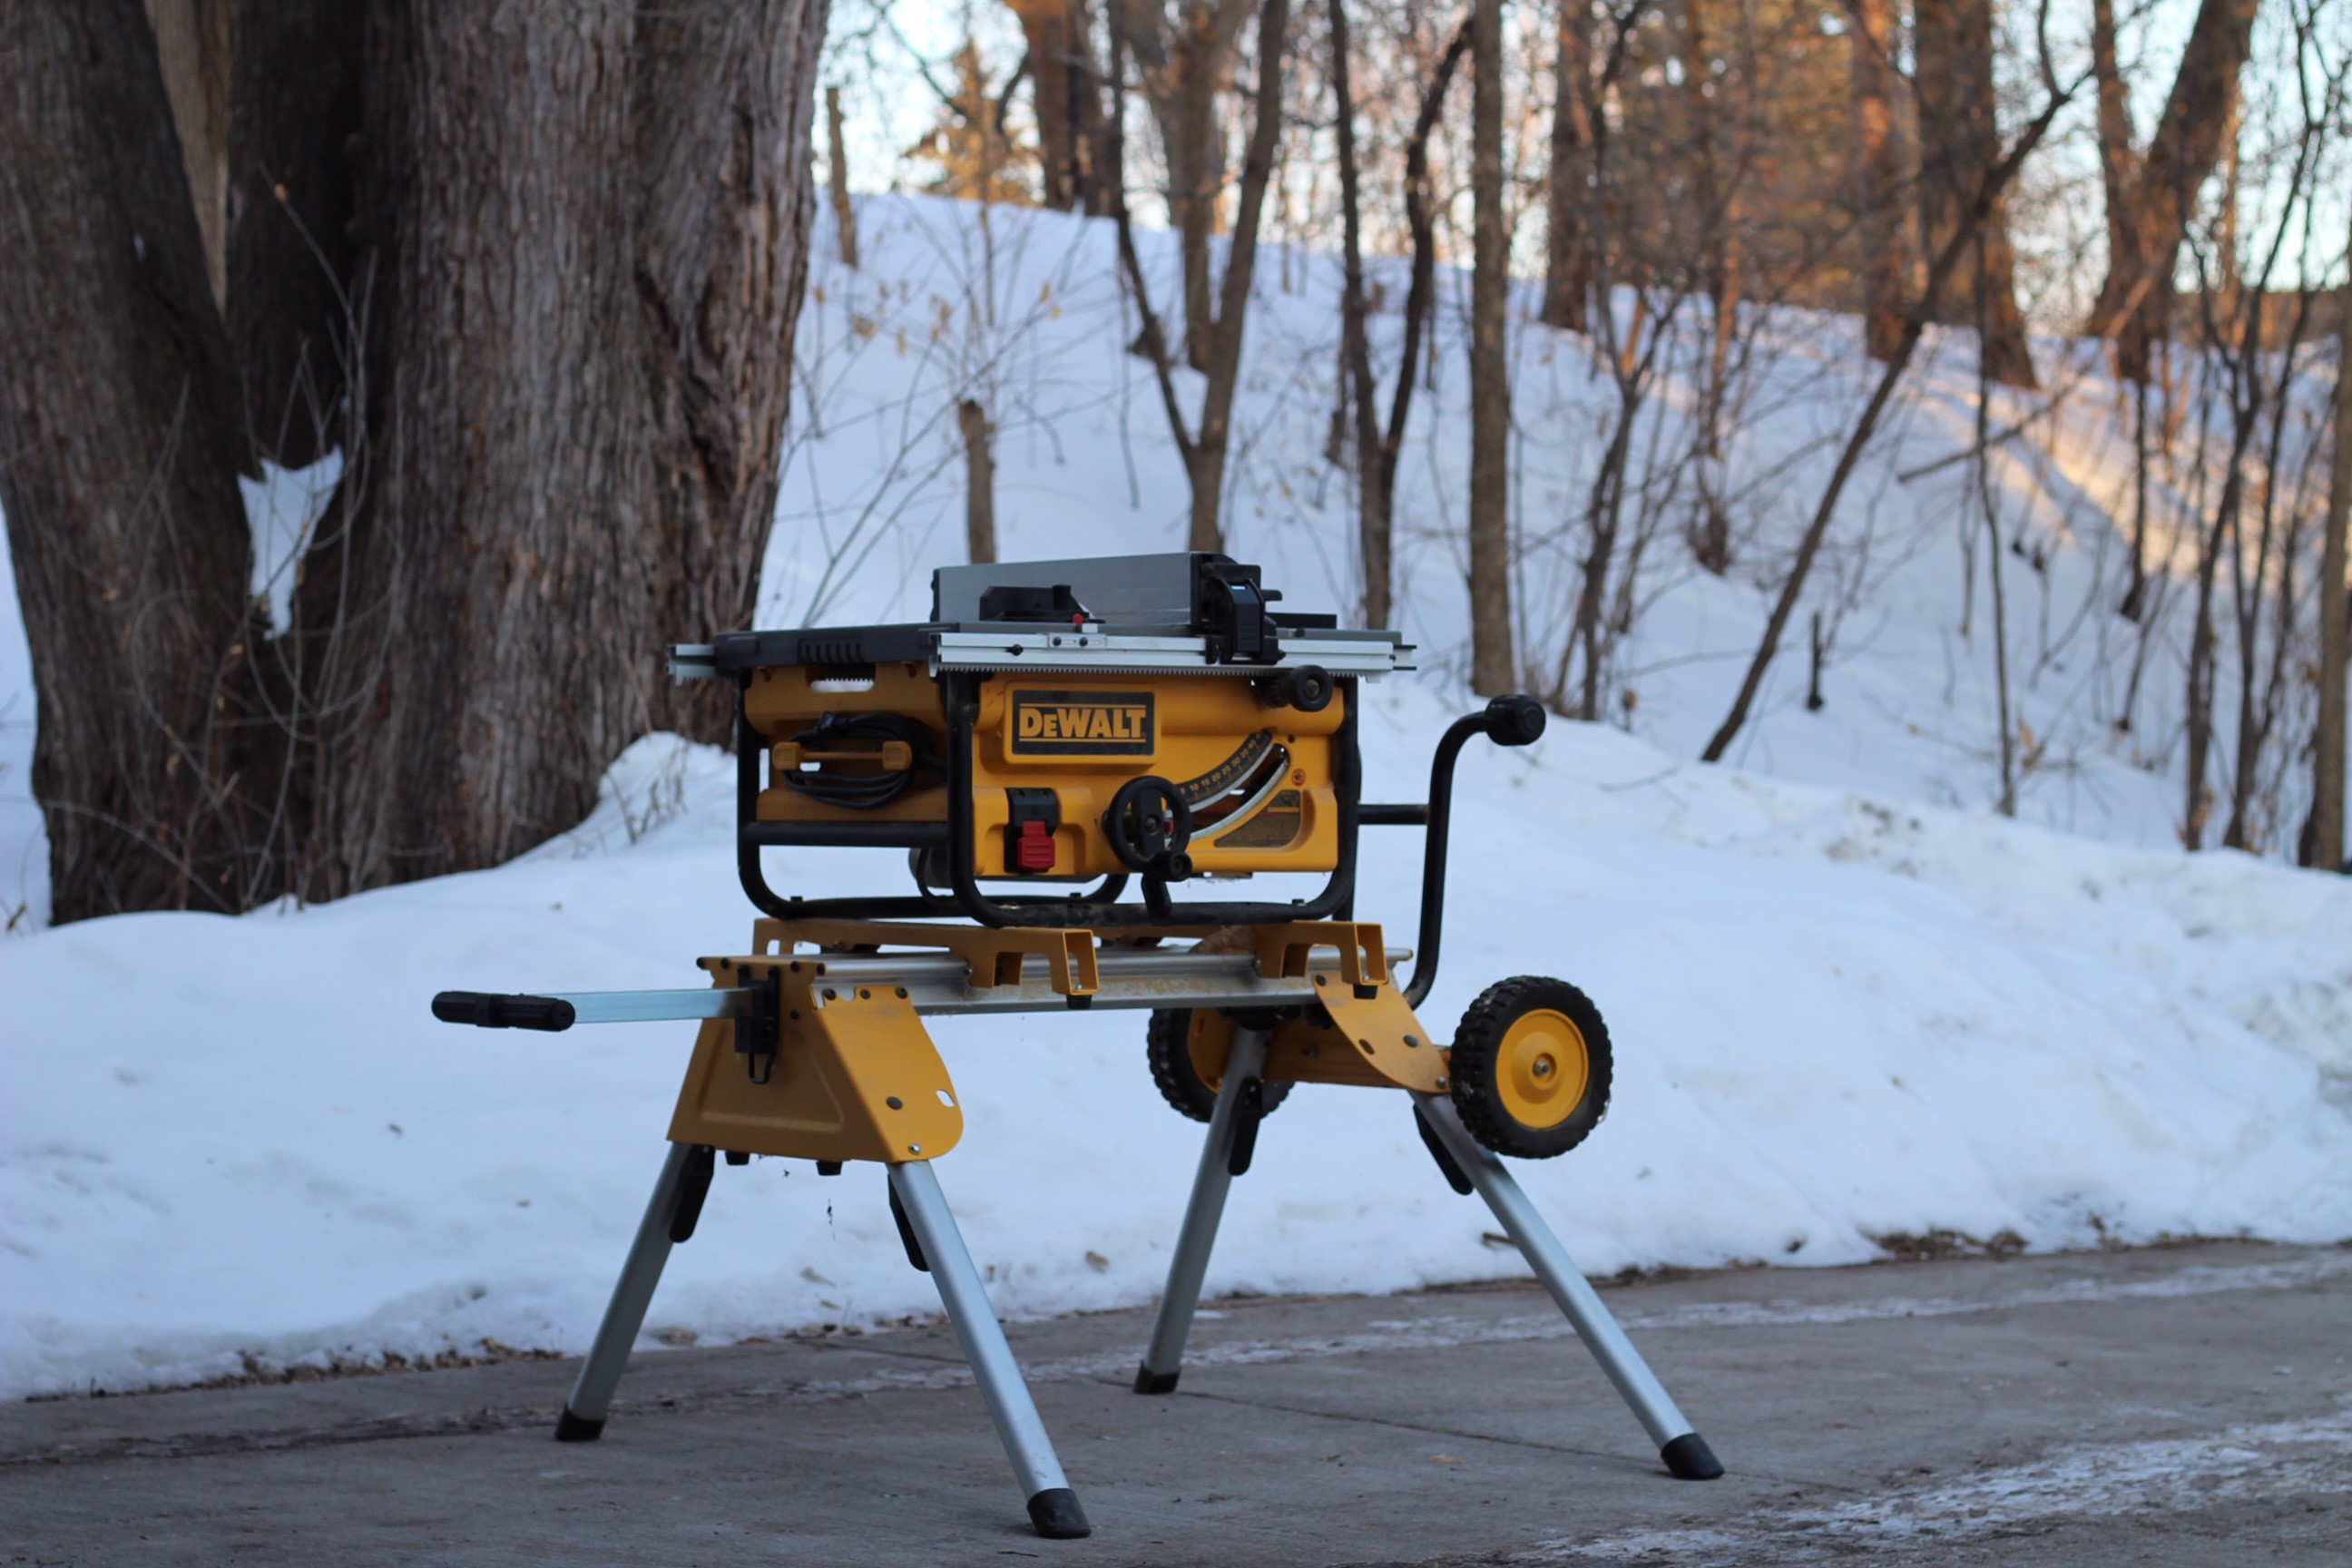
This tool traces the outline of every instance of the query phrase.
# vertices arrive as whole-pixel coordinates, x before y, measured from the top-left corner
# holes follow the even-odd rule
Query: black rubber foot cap
[[[598,1440],[606,1424],[604,1419],[588,1420],[575,1415],[567,1407],[561,1414],[554,1432],[555,1439],[560,1442],[583,1442]]]
[[[1163,1394],[1175,1391],[1181,1372],[1161,1373],[1153,1372],[1147,1365],[1139,1367],[1133,1385],[1135,1393],[1142,1394]]]
[[[1675,1438],[1661,1448],[1662,1457],[1673,1477],[1685,1480],[1709,1480],[1722,1478],[1725,1468],[1698,1433],[1692,1432]]]
[[[1041,1491],[1028,1499],[1027,1508],[1034,1525],[1040,1537],[1057,1540],[1084,1538],[1091,1535],[1091,1527],[1074,1490],[1066,1487]]]

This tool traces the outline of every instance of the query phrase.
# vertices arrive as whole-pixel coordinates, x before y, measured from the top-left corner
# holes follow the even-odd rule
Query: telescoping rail
[[[1042,1010],[1146,1011],[1145,1059],[1171,1106],[1206,1125],[1206,1139],[1135,1390],[1172,1392],[1231,1183],[1250,1170],[1261,1124],[1298,1084],[1401,1089],[1442,1179],[1486,1204],[1636,1415],[1675,1478],[1711,1479],[1724,1471],[1528,1201],[1501,1156],[1553,1158],[1584,1141],[1610,1102],[1612,1041],[1591,998],[1561,980],[1519,975],[1486,988],[1444,1042],[1419,1019],[1441,958],[1454,771],[1469,741],[1530,745],[1546,727],[1538,703],[1507,696],[1447,728],[1435,747],[1426,802],[1383,805],[1360,799],[1359,684],[1410,664],[1397,637],[1276,612],[1255,568],[1198,553],[941,569],[934,577],[932,620],[916,625],[742,633],[671,653],[680,677],[730,679],[738,688],[738,880],[761,914],[746,952],[699,959],[708,987],[549,994],[442,993],[432,1008],[444,1022],[550,1032],[589,1024],[673,1020],[698,1024],[661,1173],[555,1436],[596,1439],[671,1248],[694,1236],[719,1156],[808,1158],[827,1176],[857,1161],[881,1164],[908,1261],[932,1275],[1042,1536],[1072,1539],[1091,1530],[1037,1414],[933,1171],[962,1137],[963,1109],[925,1020]],[[1410,950],[1354,916],[1357,837],[1364,826],[1425,828],[1419,931]],[[822,900],[785,897],[768,881],[761,851],[774,846],[903,847],[916,890]],[[1278,872],[1322,878],[1305,896],[1234,898],[1227,885]],[[1181,897],[1180,888],[1212,879],[1216,897]]]

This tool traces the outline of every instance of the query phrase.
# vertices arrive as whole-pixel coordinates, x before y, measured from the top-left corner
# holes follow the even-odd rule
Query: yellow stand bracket
[[[829,1161],[867,1160],[888,1163],[933,1159],[953,1148],[963,1134],[963,1116],[947,1069],[903,987],[829,984],[823,960],[754,957],[702,959],[719,986],[773,985],[777,994],[775,1052],[760,1082],[755,1079],[753,1060],[736,1047],[740,1020],[711,1020],[702,1024],[669,1131],[671,1141],[742,1152]]]
[[[1268,1080],[1399,1088],[1423,1094],[1444,1092],[1449,1085],[1447,1051],[1435,1043],[1394,984],[1381,925],[1370,922],[1328,921],[1271,925],[1249,930],[1260,974],[1268,980],[1312,978],[1315,1000],[1330,1023],[1304,1018],[1285,1019],[1274,1028],[1261,1076]],[[1212,1089],[1220,1085],[1236,1026],[1227,1018],[1211,1010],[1195,1010],[1187,1044],[1196,1070]],[[1309,970],[1318,950],[1337,950],[1339,972]]]
[[[1090,996],[1100,990],[1096,933],[1085,929],[1038,927],[985,927],[840,920],[786,921],[763,918],[754,923],[754,947],[762,953],[789,953],[799,943],[839,951],[895,946],[944,950],[964,960],[971,969],[970,985],[979,990],[1020,984],[1025,959],[1034,955],[1045,961],[1054,991],[1067,996]]]

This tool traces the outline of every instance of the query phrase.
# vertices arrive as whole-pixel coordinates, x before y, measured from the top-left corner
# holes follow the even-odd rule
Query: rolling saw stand
[[[931,1274],[1042,1536],[1090,1533],[932,1169],[962,1136],[962,1109],[924,1019],[1040,1010],[1149,1010],[1146,1056],[1173,1108],[1207,1124],[1206,1139],[1136,1392],[1172,1392],[1231,1181],[1249,1169],[1262,1121],[1301,1082],[1403,1089],[1433,1162],[1455,1191],[1485,1199],[1680,1479],[1724,1473],[1498,1157],[1554,1157],[1580,1142],[1605,1112],[1612,1071],[1608,1031],[1589,998],[1562,981],[1523,975],[1488,988],[1442,1046],[1415,1016],[1438,973],[1453,769],[1472,737],[1518,747],[1540,737],[1546,715],[1532,699],[1507,696],[1450,726],[1437,744],[1425,805],[1360,802],[1358,683],[1412,666],[1395,633],[1341,630],[1332,617],[1279,614],[1255,567],[1201,553],[944,568],[934,574],[932,618],[920,624],[737,634],[669,652],[677,677],[730,679],[738,689],[738,873],[761,915],[746,953],[700,959],[709,988],[551,994],[440,994],[432,1009],[445,1022],[554,1031],[586,1023],[700,1020],[665,1162],[597,1335],[555,1430],[560,1441],[598,1438],[671,1247],[692,1237],[719,1154],[737,1165],[758,1154],[813,1160],[829,1176],[851,1161],[880,1163],[909,1262]],[[1393,949],[1352,910],[1359,829],[1381,825],[1426,827],[1418,952]],[[906,896],[809,900],[776,894],[760,861],[769,846],[881,847],[907,850],[918,891]],[[1279,901],[1177,900],[1171,887],[1285,872],[1325,875],[1320,892]]]

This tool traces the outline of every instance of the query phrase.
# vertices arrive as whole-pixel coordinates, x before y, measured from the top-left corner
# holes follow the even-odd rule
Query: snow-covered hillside
[[[2189,1233],[2352,1237],[2352,883],[2240,855],[2167,848],[2176,784],[2117,750],[2088,697],[2095,626],[2042,659],[2033,598],[2049,584],[2053,641],[2115,539],[2098,511],[2115,475],[2003,472],[2054,547],[2011,605],[2025,713],[2052,763],[2028,777],[2021,823],[1991,816],[1990,652],[1959,637],[1951,475],[1894,479],[1966,440],[1962,366],[1857,490],[1848,536],[1882,540],[1821,713],[1802,710],[1801,648],[1732,768],[1696,765],[1762,616],[1758,587],[1664,561],[1626,660],[1628,728],[1560,723],[1530,752],[1471,752],[1464,763],[1445,976],[1426,1012],[1444,1029],[1484,984],[1519,972],[1563,974],[1596,996],[1618,1042],[1615,1110],[1585,1148],[1523,1173],[1587,1270],[1746,1259],[1808,1265],[1877,1256],[1879,1237],[1940,1229],[2048,1247]],[[300,910],[124,917],[43,931],[37,816],[26,803],[31,704],[13,600],[0,613],[0,893],[27,910],[0,950],[0,1393],[121,1389],[329,1360],[584,1345],[652,1180],[691,1027],[640,1025],[530,1037],[437,1026],[425,1010],[433,991],[695,984],[694,956],[739,947],[751,919],[731,875],[725,759],[655,736],[617,763],[595,819],[512,865]],[[1007,557],[1176,548],[1184,491],[1144,366],[1129,356],[1103,232],[1066,219],[879,198],[865,205],[866,273],[814,268],[782,515],[762,588],[762,624],[880,618],[920,610],[929,567],[960,550],[961,494],[952,395],[982,388],[1001,423],[999,517]],[[1004,1310],[1034,1313],[1146,1300],[1159,1287],[1198,1142],[1150,1086],[1134,1014],[941,1023],[970,1131],[940,1170]],[[1393,1095],[1301,1089],[1269,1123],[1211,1270],[1211,1289],[1373,1289],[1518,1272],[1481,1208],[1446,1191]],[[873,1171],[823,1181],[803,1162],[720,1171],[700,1235],[677,1255],[650,1324],[669,1343],[934,1310],[929,1281],[906,1268]],[[1345,484],[1320,458],[1330,372],[1328,259],[1268,256],[1233,508],[1233,547],[1307,609],[1349,598]],[[1452,534],[1465,459],[1457,356],[1443,368],[1405,481],[1404,618],[1430,668],[1376,690],[1365,731],[1371,795],[1417,799],[1430,742],[1457,710],[1465,605]],[[1810,497],[1852,386],[1842,325],[1795,321],[1777,342],[1789,395],[1760,397],[1752,431],[1767,552]],[[1577,493],[1594,405],[1581,362],[1535,328],[1519,344],[1523,531]],[[1386,828],[1370,858],[1361,910],[1409,942],[1419,835]],[[774,879],[817,893],[903,880],[898,856],[774,852]],[[1559,588],[1538,560],[1523,584],[1530,637],[1553,637]]]

